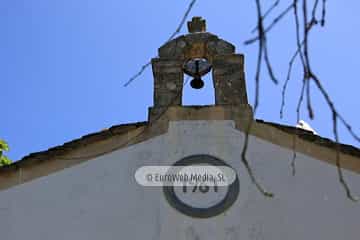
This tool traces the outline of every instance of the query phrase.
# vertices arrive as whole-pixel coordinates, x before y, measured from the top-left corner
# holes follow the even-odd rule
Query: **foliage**
[[[7,156],[3,155],[4,150],[5,151],[9,151],[9,149],[8,145],[5,141],[0,139],[0,167],[2,166],[11,164],[11,161]]]

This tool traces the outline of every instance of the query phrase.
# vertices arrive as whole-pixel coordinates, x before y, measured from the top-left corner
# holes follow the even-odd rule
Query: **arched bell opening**
[[[231,44],[206,31],[205,21],[198,17],[195,17],[188,23],[189,33],[172,40],[160,47],[157,58],[152,59],[152,66],[154,78],[154,108],[165,108],[169,106],[194,105],[210,105],[215,103],[215,105],[241,105],[248,104],[245,82],[244,67],[244,59],[242,54],[235,54],[235,47]],[[184,84],[186,80],[190,82]]]
[[[212,77],[212,71],[210,70],[207,74],[201,77],[201,81],[203,82],[203,86],[202,87],[198,89],[193,87],[191,84],[192,81],[198,81],[191,76],[190,76],[184,73],[184,85],[182,95],[182,105],[184,106],[199,105],[214,105],[215,103],[215,90]]]
[[[211,62],[207,58],[203,57],[196,57],[186,60],[183,65],[184,77],[185,82],[182,95],[182,105],[211,105],[215,103],[214,87],[210,72],[211,72],[212,66]]]

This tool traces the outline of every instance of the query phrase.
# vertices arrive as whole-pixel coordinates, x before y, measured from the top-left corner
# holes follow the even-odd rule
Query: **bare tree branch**
[[[280,0],[276,0],[265,13],[262,17],[263,22],[267,16],[270,15],[271,12],[277,7],[280,2]],[[257,30],[257,26],[253,28],[251,32],[252,33],[253,33]]]
[[[170,36],[166,42],[168,42],[172,40],[175,36],[179,34],[187,18],[195,4],[197,0],[191,0],[190,4],[188,5],[187,9],[184,14],[177,28],[176,29]],[[142,66],[139,71],[128,80],[123,86],[126,87],[130,84],[142,74],[146,69],[148,67],[151,65],[151,62],[148,62]]]
[[[262,54],[263,56],[264,45],[263,45],[266,40],[264,38],[264,34],[262,22],[261,6],[259,0],[256,0],[257,13],[258,19],[258,30],[260,38],[258,50],[258,54],[257,65],[255,80],[256,87],[255,88],[254,113],[255,115],[259,102],[259,83],[261,70]],[[244,143],[241,155],[242,162],[244,165],[250,177],[250,178],[257,188],[264,196],[273,198],[274,194],[265,190],[257,180],[250,166],[249,162],[246,157],[249,141],[249,136],[253,122],[253,117],[254,116],[250,115],[248,121],[248,126],[245,132],[245,136]],[[272,71],[271,68],[268,67],[269,72]]]
[[[315,0],[310,11],[311,15],[309,20],[308,15],[309,11],[308,6],[308,0],[296,0],[292,0],[292,3],[276,17],[272,21],[264,30],[264,19],[279,5],[277,0],[264,15],[261,15],[261,6],[259,1],[257,0],[257,17],[258,21],[257,26],[257,36],[246,41],[245,44],[251,44],[257,41],[259,45],[257,65],[255,77],[255,93],[254,114],[258,107],[259,103],[260,69],[261,71],[262,57],[264,54],[264,59],[270,77],[275,83],[270,61],[268,57],[267,50],[266,34],[276,25],[293,9],[296,32],[296,42],[297,48],[294,54],[290,59],[287,77],[282,89],[282,100],[280,110],[280,117],[283,118],[283,111],[285,104],[285,97],[287,86],[291,78],[291,74],[292,68],[297,57],[299,57],[303,70],[302,85],[296,109],[297,119],[299,123],[301,107],[304,97],[306,97],[307,112],[310,119],[314,119],[314,112],[311,101],[311,82],[314,82],[316,87],[320,92],[324,98],[333,116],[333,131],[336,143],[339,147],[337,127],[338,127],[338,118],[355,140],[360,142],[360,137],[352,130],[351,126],[336,110],[333,103],[325,89],[323,87],[320,80],[312,70],[310,61],[309,46],[309,36],[314,27],[320,22],[320,26],[324,26],[326,13],[326,0],[322,0],[321,15],[320,21],[317,16],[320,0]],[[337,149],[337,165],[339,181],[345,190],[347,197],[353,201],[358,200],[352,194],[350,189],[343,176],[342,169],[340,163],[340,149]],[[296,171],[295,167],[296,151],[296,138],[294,134],[293,143],[293,157],[291,162],[292,174],[295,175]],[[302,2],[301,15],[298,12],[298,1]],[[300,28],[302,25],[302,35],[301,37]],[[302,24],[299,23],[302,18]],[[247,147],[247,141],[244,145]],[[242,156],[245,155],[243,150]]]
[[[287,15],[293,7],[293,4],[290,4],[288,7],[275,18],[274,19],[270,25],[264,30],[264,34],[268,33],[275,25]],[[260,39],[260,35],[258,34],[257,36],[248,40],[243,43],[246,45],[247,45],[251,44]],[[261,20],[262,25],[263,24],[263,20]]]
[[[339,180],[339,181],[343,187],[346,193],[346,196],[351,200],[355,202],[359,201],[359,198],[353,195],[347,183],[344,178],[341,166],[340,155],[340,146],[338,137],[337,126],[337,119],[338,117],[336,113],[334,111],[333,114],[333,132],[335,137],[337,149],[336,150],[336,163]]]
[[[127,81],[123,86],[126,87],[142,74],[146,69],[148,67],[151,65],[151,62],[147,62],[149,63],[144,64],[139,71],[140,72],[138,72]]]
[[[297,55],[300,53],[301,47],[297,49],[294,54],[291,58],[289,62],[288,70],[286,80],[283,85],[282,92],[282,98],[280,110],[280,118],[283,118],[283,112],[285,104],[285,96],[288,83],[291,77],[292,68],[296,59]],[[302,47],[303,43],[303,41],[301,44]]]

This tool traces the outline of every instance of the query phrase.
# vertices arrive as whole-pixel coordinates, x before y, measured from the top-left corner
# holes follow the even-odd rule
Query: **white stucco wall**
[[[353,203],[347,199],[338,181],[336,167],[299,153],[296,161],[297,173],[295,177],[291,175],[290,163],[292,156],[291,151],[253,137],[249,143],[248,157],[258,179],[268,189],[275,193],[275,199],[264,198],[251,183],[240,158],[243,135],[235,129],[233,121],[182,121],[171,123],[168,133],[145,142],[106,155],[70,168],[0,192],[0,240],[63,240],[67,239],[86,240],[138,239],[185,240],[227,240],[240,239],[244,240],[315,239],[336,240],[340,239],[355,240],[360,239],[360,203]],[[140,167],[146,165],[170,165],[184,157],[194,154],[208,154],[220,158],[237,170],[240,182],[240,193],[238,199],[228,211],[215,217],[204,219],[191,218],[180,213],[169,205],[165,199],[161,187],[144,187],[137,184],[134,178],[135,171]],[[344,170],[346,177],[354,192],[360,193],[360,175]]]

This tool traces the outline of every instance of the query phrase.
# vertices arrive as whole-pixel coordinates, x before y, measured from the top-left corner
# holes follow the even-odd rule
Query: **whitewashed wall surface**
[[[121,239],[144,240],[236,240],[272,240],[289,239],[293,240],[316,239],[337,240],[341,239],[360,240],[360,204],[349,201],[339,183],[335,167],[324,162],[298,153],[296,163],[297,175],[292,177],[290,165],[292,151],[254,137],[249,140],[248,158],[257,178],[267,189],[275,194],[274,199],[265,198],[252,184],[240,158],[244,135],[235,129],[233,121],[171,121],[168,133],[142,143],[122,149],[75,166],[0,192],[0,240],[117,240]],[[210,218],[196,218],[187,216],[172,207],[166,199],[162,187],[143,187],[135,181],[134,175],[137,169],[145,165],[171,165],[183,158],[195,154],[207,154],[222,160],[235,169],[238,175],[240,186],[239,194],[235,202],[224,212]],[[354,192],[360,193],[360,175],[344,170],[345,175]]]

